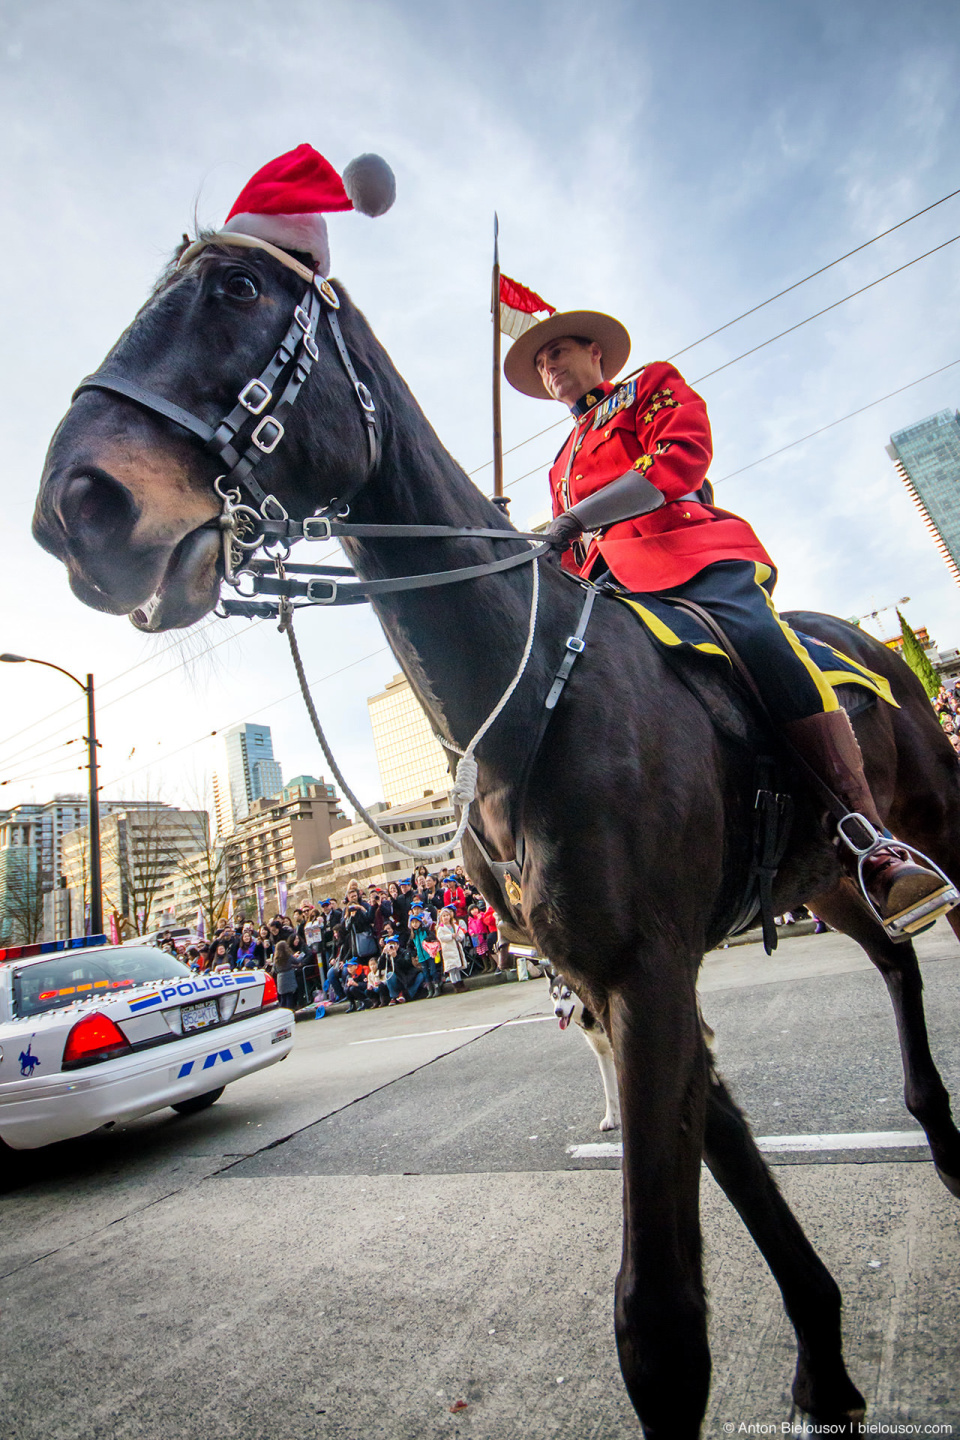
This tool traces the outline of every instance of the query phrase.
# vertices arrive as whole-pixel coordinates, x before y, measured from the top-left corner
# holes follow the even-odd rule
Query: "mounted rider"
[[[565,403],[574,423],[549,472],[554,520],[547,533],[564,549],[563,568],[587,580],[609,579],[625,594],[695,602],[719,623],[746,666],[770,714],[796,752],[853,815],[866,818],[875,835],[855,823],[852,831],[860,848],[873,843],[861,866],[864,889],[893,939],[907,938],[958,903],[958,892],[937,872],[919,863],[886,831],[866,780],[858,741],[830,683],[772,604],[777,569],[747,521],[715,506],[707,472],[712,456],[711,430],[704,402],[669,362],[650,362],[624,383],[613,382],[630,356],[630,337],[621,323],[609,315],[585,310],[554,314],[525,331],[506,354],[506,379],[523,394]],[[858,856],[848,844],[838,846],[848,869],[856,877]]]

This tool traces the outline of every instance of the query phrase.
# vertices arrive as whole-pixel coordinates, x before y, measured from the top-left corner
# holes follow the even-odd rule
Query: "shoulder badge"
[[[603,403],[597,409],[592,428],[596,430],[602,427],[613,415],[635,403],[637,392],[637,378],[633,378],[611,393]]]

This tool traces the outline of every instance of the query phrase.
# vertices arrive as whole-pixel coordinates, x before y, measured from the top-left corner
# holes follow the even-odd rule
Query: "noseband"
[[[239,600],[220,601],[223,615],[276,616],[282,603],[296,597],[310,604],[339,605],[365,602],[375,595],[463,581],[534,561],[552,548],[540,535],[484,528],[437,526],[343,524],[351,501],[376,473],[382,452],[379,419],[372,393],[356,372],[339,323],[340,300],[331,284],[282,250],[253,236],[221,231],[188,247],[176,262],[184,270],[210,243],[263,250],[308,283],[281,343],[262,372],[245,382],[232,409],[214,426],[129,378],[107,369],[84,378],[71,400],[90,389],[114,393],[188,431],[228,468],[213,484],[223,506],[217,524],[224,537],[224,580],[239,591],[242,574],[251,577],[252,591]],[[315,513],[301,521],[291,519],[282,503],[259,484],[254,471],[262,459],[276,450],[285,434],[289,416],[319,356],[316,335],[324,317],[360,408],[367,439],[367,469]],[[317,541],[349,536],[359,538],[468,538],[538,542],[529,549],[501,560],[441,572],[374,581],[359,581],[350,567],[285,564],[292,544],[299,540]],[[255,560],[254,551],[270,551],[273,560]],[[277,596],[277,601],[256,601],[255,595]],[[257,508],[240,500],[244,490]],[[321,578],[290,579],[288,573]]]

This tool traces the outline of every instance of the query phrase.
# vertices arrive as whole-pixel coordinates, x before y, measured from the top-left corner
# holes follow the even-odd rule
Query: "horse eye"
[[[233,299],[247,302],[256,300],[260,294],[257,285],[248,273],[240,270],[230,270],[220,281],[221,292]]]

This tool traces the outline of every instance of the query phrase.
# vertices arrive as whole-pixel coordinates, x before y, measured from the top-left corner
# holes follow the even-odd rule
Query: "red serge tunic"
[[[618,581],[629,591],[657,591],[681,585],[707,566],[721,560],[755,561],[776,568],[747,522],[732,513],[685,498],[703,484],[713,454],[710,427],[704,401],[669,363],[657,362],[646,365],[635,380],[616,386],[606,382],[584,399],[587,405],[608,397],[577,422],[550,470],[554,517],[635,467],[663,493],[667,503],[653,513],[614,525],[590,542],[582,565],[567,550],[562,563],[566,569],[588,577],[600,555]]]

